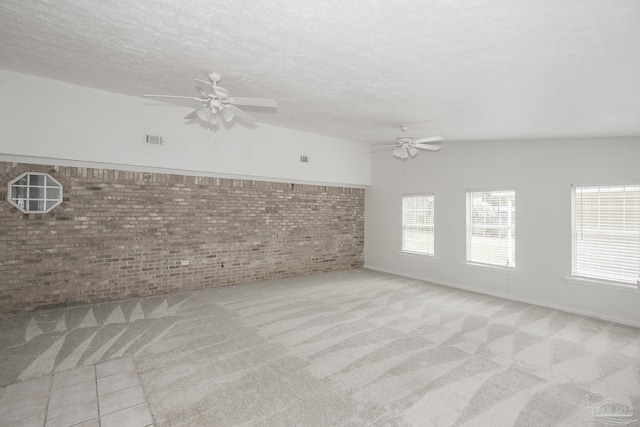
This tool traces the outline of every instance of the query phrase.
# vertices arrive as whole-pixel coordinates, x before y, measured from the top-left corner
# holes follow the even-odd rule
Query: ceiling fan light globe
[[[414,147],[408,147],[407,149],[408,153],[412,159],[414,157],[418,154],[418,149]]]
[[[210,108],[207,106],[202,107],[197,110],[196,109],[196,114],[199,119],[203,121],[208,122],[211,120],[212,116],[212,112]]]
[[[393,152],[393,156],[400,159],[405,159],[409,157],[409,155],[406,149],[405,148],[400,146],[401,147],[397,147]]]
[[[235,116],[234,112],[228,109],[223,109],[222,111],[222,115],[225,122],[230,122]]]

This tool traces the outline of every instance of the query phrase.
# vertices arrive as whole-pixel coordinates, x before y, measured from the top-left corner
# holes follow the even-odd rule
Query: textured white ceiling
[[[640,135],[640,1],[636,0],[439,0],[269,0],[218,1],[206,0],[1,0],[0,5],[0,68],[135,96],[148,93],[196,95],[192,79],[213,70],[223,75],[222,85],[233,95],[271,97],[278,101],[278,112],[251,111],[261,122],[363,142],[376,142],[399,135],[398,124],[409,124],[415,137],[440,135],[449,140],[514,139]]]

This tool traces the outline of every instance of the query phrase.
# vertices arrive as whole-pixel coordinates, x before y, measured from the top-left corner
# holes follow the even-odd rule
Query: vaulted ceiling
[[[363,142],[379,142],[399,135],[399,124],[409,125],[415,137],[440,135],[449,140],[523,139],[640,135],[640,2],[636,0],[476,0],[357,0],[254,0],[232,1],[192,0],[1,0],[0,5],[0,68],[133,96],[154,93],[197,96],[192,77],[205,78],[209,70],[223,74],[221,85],[237,96],[269,97],[278,100],[278,111],[251,110],[260,122]]]

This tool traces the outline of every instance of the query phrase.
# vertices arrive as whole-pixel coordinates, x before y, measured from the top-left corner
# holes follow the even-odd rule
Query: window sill
[[[566,282],[597,287],[611,289],[619,290],[636,293],[640,288],[636,285],[630,284],[626,284],[595,279],[591,279],[571,276],[565,276],[564,279]]]
[[[489,271],[500,272],[511,274],[519,274],[521,271],[515,268],[498,266],[496,265],[484,264],[468,262],[462,262],[463,266],[468,267],[480,269]]]
[[[438,260],[439,259],[432,255],[431,255],[409,252],[401,252],[397,254],[397,255],[402,258],[411,259],[419,261],[434,262]]]

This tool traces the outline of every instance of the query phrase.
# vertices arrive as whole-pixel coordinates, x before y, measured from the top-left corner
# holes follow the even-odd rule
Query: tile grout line
[[[94,364],[93,367],[95,384],[96,386],[95,390],[97,407],[97,416],[98,426],[100,427],[102,424],[101,420],[100,403],[98,387],[97,368],[97,364]]]
[[[49,392],[45,409],[45,414],[43,422],[43,427],[45,427],[46,426],[49,413],[49,409],[51,398],[51,397],[53,390],[53,379],[54,375],[53,372],[49,375],[51,376],[51,380],[49,386]]]
[[[142,389],[141,385],[138,381],[138,383],[127,387],[122,389],[113,391],[104,395],[105,397],[111,394],[118,393],[119,393],[125,390],[138,386]],[[142,403],[136,403],[138,404],[133,404],[111,412],[107,414],[105,414],[105,416],[122,410],[130,408],[134,406],[140,405]],[[143,392],[143,398],[145,399],[143,403],[147,403],[146,397],[144,394],[144,390]]]
[[[151,419],[151,423],[150,425],[144,427],[153,427],[155,424],[153,415],[150,409],[149,399],[148,398],[144,388],[142,385],[141,378],[138,365],[133,357],[131,357],[131,360],[134,366],[134,370],[136,374],[138,381],[138,385],[139,385],[142,392],[143,398],[147,408],[149,415]]]

